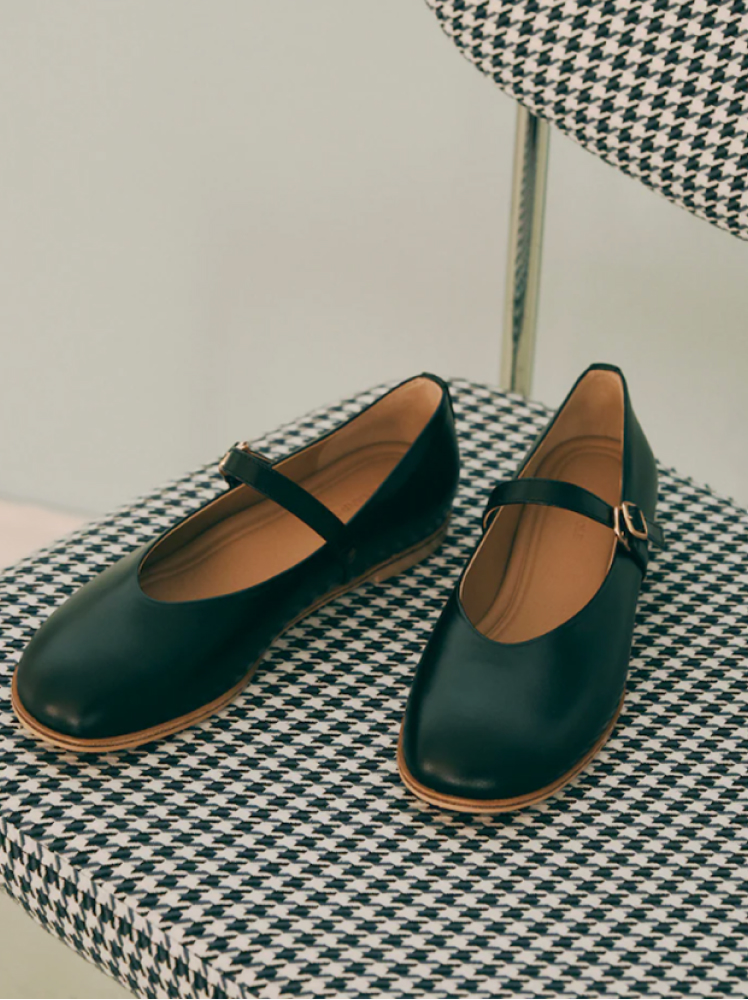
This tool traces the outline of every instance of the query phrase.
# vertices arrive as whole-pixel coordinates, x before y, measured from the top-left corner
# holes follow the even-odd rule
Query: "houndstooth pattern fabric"
[[[222,489],[213,464],[88,527],[6,572],[0,590],[0,873],[8,890],[33,917],[142,997],[748,996],[748,858],[747,512],[669,471],[661,475],[660,519],[669,533],[669,548],[653,562],[640,603],[627,699],[614,735],[587,771],[556,796],[532,810],[496,818],[445,814],[418,802],[400,785],[395,764],[396,739],[410,681],[423,645],[476,537],[484,498],[499,477],[509,475],[548,416],[544,408],[478,385],[456,382],[453,388],[464,466],[448,541],[432,559],[381,586],[367,585],[315,613],[276,642],[249,687],[227,710],[202,725],[141,750],[95,758],[50,751],[20,730],[10,709],[10,678],[25,643],[57,604],[92,575]],[[370,393],[308,417],[257,443],[273,457],[308,441],[375,397]]]
[[[713,3],[702,0],[509,0],[426,0],[447,34],[469,60],[533,113],[550,121],[582,146],[690,211],[744,239],[748,238],[748,6],[741,0]]]

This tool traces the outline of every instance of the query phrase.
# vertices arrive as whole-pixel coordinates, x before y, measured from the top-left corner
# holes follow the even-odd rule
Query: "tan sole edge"
[[[39,723],[23,706],[17,690],[16,671],[12,676],[11,705],[21,725],[34,736],[59,749],[83,753],[103,753],[132,749],[172,735],[207,719],[229,704],[248,685],[267,650],[263,654],[254,662],[245,676],[233,687],[218,698],[194,711],[157,726],[122,736],[95,740],[88,740],[65,736]],[[381,583],[423,561],[436,551],[444,540],[450,518],[427,539],[384,562],[356,579],[326,594],[294,619],[276,636],[273,642],[305,618],[342,595],[368,582]]]
[[[462,813],[494,815],[516,811],[536,805],[554,795],[585,769],[605,744],[613,731],[624,702],[623,695],[613,717],[598,741],[576,765],[554,782],[535,792],[507,799],[478,800],[449,795],[432,790],[413,777],[405,764],[402,746],[402,726],[398,743],[397,758],[398,769],[404,785],[417,797],[424,802],[442,809]]]

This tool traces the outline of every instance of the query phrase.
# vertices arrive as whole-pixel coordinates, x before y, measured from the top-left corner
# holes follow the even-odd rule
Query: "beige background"
[[[94,511],[109,507],[307,409],[378,382],[424,369],[490,381],[497,378],[514,108],[495,86],[461,58],[421,0],[330,0],[277,4],[245,0],[102,3],[97,0],[0,0],[0,329],[3,340],[0,411],[4,437],[0,493]],[[745,317],[748,313],[748,246],[677,209],[556,134],[553,139],[535,397],[557,403],[573,378],[591,359],[618,361],[629,373],[636,404],[661,459],[748,503],[744,432],[748,411]]]
[[[276,4],[248,0],[68,1],[0,0],[0,425],[4,429],[0,494],[83,511],[104,510],[297,414],[383,380],[425,369],[492,382],[497,377],[514,106],[460,57],[420,0],[329,0]],[[615,360],[628,371],[636,405],[660,458],[748,504],[746,342],[748,246],[687,215],[553,134],[535,397],[557,404],[575,375],[591,360]],[[43,976],[36,936],[25,953],[21,935],[28,922],[4,902],[0,906],[0,964],[16,977],[2,996],[84,996],[86,968],[51,951]]]

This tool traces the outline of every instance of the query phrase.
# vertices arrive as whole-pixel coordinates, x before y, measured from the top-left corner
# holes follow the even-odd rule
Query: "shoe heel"
[[[371,575],[370,580],[376,583],[380,584],[416,565],[427,558],[437,550],[443,542],[447,532],[449,519],[429,538],[378,567]]]

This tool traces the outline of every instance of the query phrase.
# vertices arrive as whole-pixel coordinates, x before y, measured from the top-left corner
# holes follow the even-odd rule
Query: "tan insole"
[[[570,511],[527,504],[518,522],[506,573],[495,599],[476,627],[493,640],[509,643],[524,641],[556,628],[583,608],[598,590],[609,568],[614,550],[614,536],[610,528]],[[576,437],[559,445],[548,454],[535,473],[538,478],[562,479],[582,486],[614,505],[620,501],[620,444],[609,437]]]
[[[324,544],[324,540],[300,520],[270,500],[263,501],[236,513],[210,528],[177,551],[143,571],[141,587],[149,596],[162,601],[198,600],[229,593],[256,585],[290,568]],[[344,522],[348,521],[374,493],[409,448],[408,443],[386,442],[369,445],[346,455],[300,483]]]

